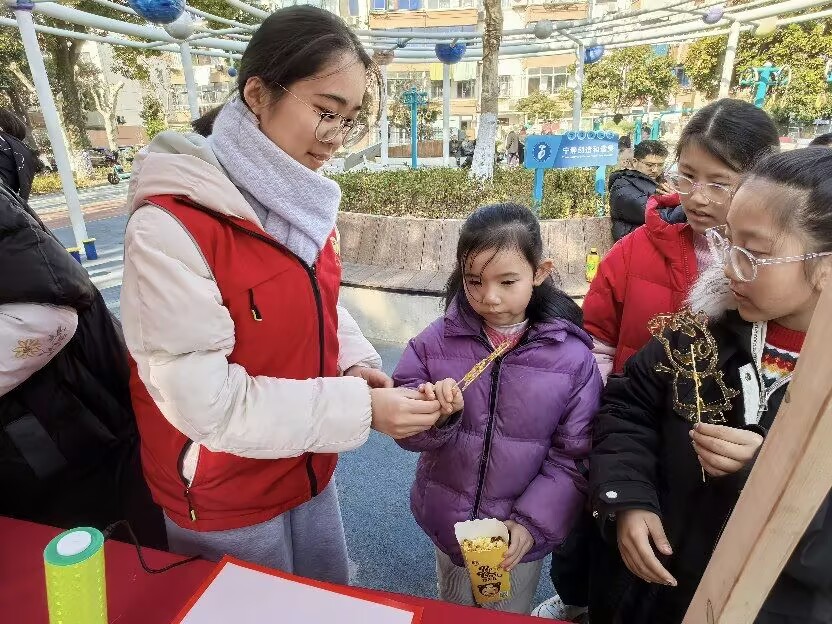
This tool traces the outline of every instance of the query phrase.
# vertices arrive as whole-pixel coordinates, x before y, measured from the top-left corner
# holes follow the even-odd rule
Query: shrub
[[[341,187],[343,196],[340,210],[388,216],[408,216],[430,218],[464,218],[480,205],[511,201],[531,206],[534,175],[533,171],[521,168],[495,170],[493,181],[483,183],[469,178],[467,170],[447,168],[424,168],[415,170],[400,170],[377,172],[348,172],[330,175]],[[544,179],[544,198],[540,217],[546,219],[592,216],[596,214],[596,196],[594,190],[594,170],[548,170]]]

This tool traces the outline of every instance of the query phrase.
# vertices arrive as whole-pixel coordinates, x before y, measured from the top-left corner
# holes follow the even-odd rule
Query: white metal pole
[[[200,116],[197,88],[195,81],[190,47],[187,41],[180,42],[181,57],[188,98],[191,119],[196,121]]]
[[[582,93],[584,81],[584,70],[585,44],[579,43],[576,50],[577,55],[575,79],[575,86],[573,98],[573,130],[577,131],[580,130],[582,107]]]
[[[449,150],[450,130],[450,65],[446,63],[443,66],[443,162],[444,166],[449,166],[450,156]]]
[[[39,102],[61,181],[76,244],[79,248],[83,248],[84,242],[88,237],[77,191],[74,181],[68,153],[62,137],[61,126],[40,48],[38,44],[31,11],[24,9],[18,9],[14,11],[29,66],[37,93]]]
[[[389,159],[389,125],[388,121],[387,74],[388,76],[387,64],[381,66],[382,81],[381,112],[380,121],[381,155],[381,164],[384,166],[388,165]]]
[[[741,24],[735,20],[731,25],[725,54],[723,62],[722,71],[718,96],[722,98],[728,97],[733,74],[736,55],[739,40]]]

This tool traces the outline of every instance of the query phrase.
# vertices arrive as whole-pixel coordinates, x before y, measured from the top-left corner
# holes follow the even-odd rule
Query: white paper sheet
[[[356,598],[267,574],[228,562],[182,620],[180,624],[260,624],[264,623],[343,624],[412,624],[413,612]]]

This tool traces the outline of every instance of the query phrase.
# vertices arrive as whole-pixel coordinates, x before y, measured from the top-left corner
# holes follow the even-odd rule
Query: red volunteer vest
[[[249,375],[296,379],[338,376],[337,304],[341,277],[336,231],[324,247],[315,266],[310,267],[260,229],[242,219],[220,215],[178,196],[155,196],[147,200],[173,215],[194,238],[210,268],[235,327],[235,347],[228,360],[244,367]],[[273,460],[251,459],[200,448],[195,475],[189,488],[182,474],[182,460],[192,442],[165,419],[138,376],[135,363],[131,373],[131,395],[141,436],[143,469],[154,499],[177,525],[199,531],[225,530],[262,523],[311,499],[327,486],[336,466],[337,454],[307,454],[294,458]],[[282,418],[281,405],[275,405],[273,418]]]

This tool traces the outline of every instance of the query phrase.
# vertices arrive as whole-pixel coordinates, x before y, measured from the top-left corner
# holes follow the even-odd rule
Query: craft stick
[[[459,380],[458,385],[462,393],[489,367],[491,363],[511,348],[512,341],[508,339],[495,348],[488,356],[474,366],[464,377]]]

